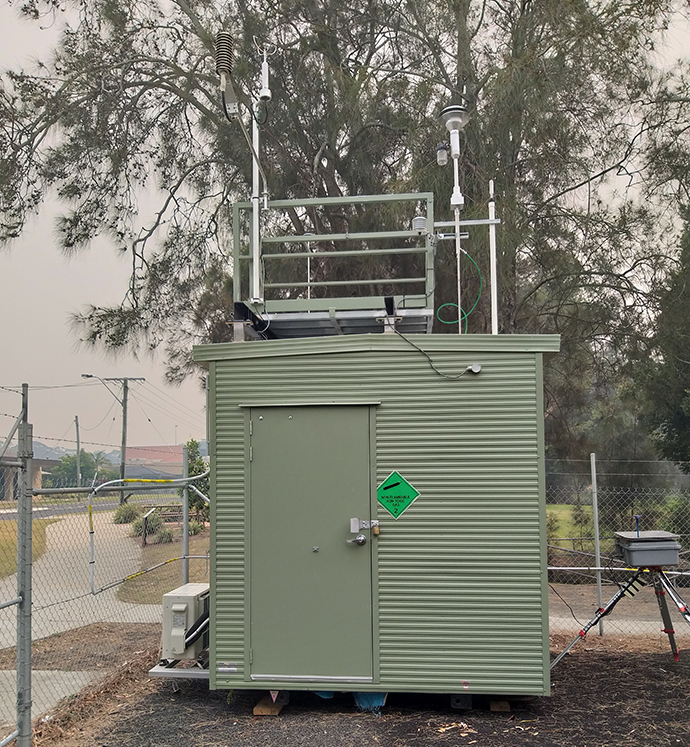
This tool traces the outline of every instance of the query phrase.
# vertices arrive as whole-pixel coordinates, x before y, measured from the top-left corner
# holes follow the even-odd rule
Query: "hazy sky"
[[[69,323],[69,315],[90,303],[99,305],[119,302],[126,291],[130,260],[117,254],[104,240],[69,261],[59,252],[51,235],[52,216],[49,208],[29,224],[20,239],[7,249],[0,249],[0,446],[20,409],[20,396],[1,387],[13,388],[25,382],[32,387],[61,387],[30,390],[30,419],[34,426],[34,438],[47,444],[75,448],[74,418],[78,415],[85,449],[106,451],[119,447],[121,434],[121,407],[100,382],[82,380],[81,373],[90,373],[102,377],[146,377],[146,385],[131,383],[128,413],[130,445],[172,444],[205,437],[205,400],[197,382],[190,381],[178,388],[164,384],[162,361],[145,358],[138,361],[128,354],[113,360],[92,349],[80,347]],[[0,68],[30,65],[33,57],[45,56],[55,42],[57,27],[41,30],[37,24],[19,20],[16,11],[3,0],[0,4]]]
[[[129,412],[129,443],[133,445],[171,444],[205,436],[204,398],[197,383],[191,381],[176,389],[164,384],[162,362],[123,356],[114,361],[91,349],[80,347],[69,325],[69,314],[91,303],[99,305],[120,302],[126,288],[129,270],[129,258],[120,256],[103,241],[68,261],[56,248],[51,233],[52,218],[50,208],[28,225],[20,240],[0,255],[0,444],[19,410],[21,400],[16,392],[6,390],[25,382],[36,388],[30,393],[30,415],[36,439],[73,448],[75,414],[79,418],[85,447],[92,450],[117,448],[120,442],[121,410],[116,400],[98,381],[85,382],[79,375],[87,372],[103,377],[146,377],[146,385],[132,384]],[[59,26],[46,19],[43,31],[38,24],[20,20],[15,9],[0,0],[0,68],[30,66],[32,59],[46,56],[56,39]],[[690,39],[688,20],[680,16],[668,35],[669,47],[664,54],[666,59],[689,55]]]

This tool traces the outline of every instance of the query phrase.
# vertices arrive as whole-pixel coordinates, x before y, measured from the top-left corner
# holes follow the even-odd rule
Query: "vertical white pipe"
[[[490,271],[491,301],[491,319],[492,335],[498,335],[498,320],[497,265],[496,228],[495,224],[489,224]],[[494,180],[489,180],[489,194],[490,198],[488,203],[489,215],[490,220],[495,220]]]
[[[597,569],[601,568],[601,560],[599,530],[598,505],[597,475],[596,472],[596,456],[594,452],[590,454],[592,493],[593,523],[594,531],[595,553],[595,561]],[[601,570],[596,570],[597,586],[597,600],[598,608],[602,609],[602,593]],[[599,621],[599,635],[604,636],[604,628],[603,619]]]
[[[252,262],[251,299],[262,299],[260,283],[260,176],[258,159],[260,154],[260,136],[258,120],[260,102],[256,100],[252,114],[252,141],[253,147],[252,170],[252,215],[251,238]]]
[[[307,298],[311,300],[311,258],[310,253],[311,251],[310,242],[306,242],[306,248],[309,256],[307,258]]]
[[[80,442],[79,425],[78,416],[75,416],[76,442],[76,449],[77,447],[76,456],[77,480],[77,487],[81,487],[81,477],[80,448]]]
[[[454,211],[455,223],[455,240],[457,271],[457,293],[458,315],[458,325],[459,323],[458,333],[462,335],[462,327],[463,323],[461,302],[462,298],[461,285],[461,251],[460,228],[460,210],[456,207]]]

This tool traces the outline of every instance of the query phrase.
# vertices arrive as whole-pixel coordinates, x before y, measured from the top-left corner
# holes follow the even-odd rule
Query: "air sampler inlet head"
[[[221,31],[217,33],[216,42],[216,70],[219,75],[231,76],[233,65],[233,42],[232,35],[226,31]]]

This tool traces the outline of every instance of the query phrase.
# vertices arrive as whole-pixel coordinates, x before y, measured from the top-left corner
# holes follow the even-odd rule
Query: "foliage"
[[[442,107],[464,96],[472,115],[463,138],[460,174],[468,218],[484,217],[488,179],[495,178],[501,219],[499,261],[501,328],[506,333],[556,332],[563,336],[563,351],[546,368],[550,437],[566,445],[576,414],[587,407],[590,388],[595,382],[609,382],[630,348],[647,334],[656,312],[656,288],[665,275],[672,252],[674,199],[688,192],[687,80],[682,70],[656,71],[654,54],[675,9],[673,0],[463,1],[454,3],[329,0],[236,2],[84,0],[52,56],[34,70],[6,74],[0,100],[0,232],[6,240],[19,235],[28,216],[49,193],[66,205],[55,232],[65,253],[74,253],[100,234],[131,255],[133,275],[121,305],[90,307],[75,318],[83,340],[109,348],[165,346],[173,379],[188,374],[191,342],[229,340],[232,280],[227,247],[231,226],[230,205],[249,192],[252,159],[236,124],[223,120],[213,60],[213,37],[221,27],[232,31],[237,52],[233,75],[247,121],[247,92],[255,90],[262,45],[272,49],[273,100],[260,111],[264,166],[272,199],[433,190],[441,218],[449,218],[450,175],[435,169],[435,145],[444,134],[436,116]],[[293,212],[286,219],[298,233],[366,228],[367,217],[355,210]],[[436,303],[455,300],[454,249],[442,241],[437,251]],[[339,260],[330,279],[370,277],[371,264]],[[487,331],[489,316],[487,293],[470,321],[471,332]],[[384,278],[401,274],[413,259],[376,260]],[[28,15],[57,14],[53,0],[34,0],[24,7]],[[473,234],[473,253],[481,268],[488,266],[486,238]],[[380,228],[398,226],[410,216],[390,212],[377,217]],[[475,297],[478,277],[464,272],[464,297]],[[138,217],[142,193],[157,205],[149,218]],[[317,258],[314,273],[322,277],[326,266]]]
[[[146,518],[147,526],[147,536],[156,534],[163,527],[163,520],[158,512],[154,512]],[[144,517],[139,515],[132,523],[131,535],[137,537],[143,535]]]
[[[551,566],[555,553],[554,551],[550,546],[554,544],[554,540],[559,537],[559,526],[560,522],[556,513],[552,511],[547,511],[546,516],[546,525],[547,545],[549,546],[547,549],[548,562]]]
[[[547,511],[546,518],[546,522],[547,542],[550,543],[554,540],[559,537],[559,528],[560,524],[558,516],[554,511]]]
[[[118,473],[110,467],[110,463],[103,452],[93,453],[80,449],[80,458],[81,485],[86,486],[91,484],[96,474],[98,482],[118,478]],[[72,487],[77,485],[77,455],[62,456],[59,465],[51,468],[50,475],[45,477],[45,487],[61,487],[65,486]]]
[[[645,423],[651,432],[654,444],[660,456],[675,461],[683,472],[690,473],[690,327],[688,316],[690,305],[690,209],[685,209],[685,229],[681,238],[679,260],[661,294],[660,306],[661,312],[656,321],[655,333],[648,345],[641,348],[636,378],[646,397],[646,408],[643,415]]]
[[[593,535],[593,523],[591,513],[584,508],[582,497],[578,494],[571,508],[571,519],[577,535],[582,540],[584,538],[590,539]]]
[[[192,439],[186,443],[188,454],[188,476],[200,475],[207,471],[208,467],[201,456],[199,443]],[[208,520],[210,513],[209,505],[192,490],[189,490],[189,508],[195,510],[197,521],[202,523]],[[208,477],[196,481],[192,484],[204,495],[209,496],[210,484]]]
[[[197,521],[191,520],[189,523],[189,528],[188,530],[189,536],[195,536],[202,533],[205,529],[205,524]]]
[[[663,528],[668,531],[683,535],[690,534],[690,495],[687,493],[680,493],[670,497],[666,507],[665,520]]]
[[[144,509],[140,505],[126,503],[126,504],[119,505],[114,514],[113,521],[116,524],[127,524],[131,523],[141,516]]]
[[[155,533],[155,539],[156,543],[161,544],[166,544],[174,542],[174,533],[172,528],[168,527],[160,527]]]
[[[561,414],[560,426],[567,425],[567,436],[555,434],[553,428],[555,421],[551,420],[547,440],[549,444],[547,455],[556,462],[549,467],[559,476],[549,478],[550,486],[571,483],[575,486],[589,483],[589,461],[591,452],[596,454],[597,481],[602,488],[619,488],[648,487],[665,488],[675,484],[679,474],[673,464],[657,462],[653,439],[649,436],[643,417],[643,405],[637,388],[631,378],[621,375],[617,384],[603,381],[594,382],[580,404],[571,406],[567,414]],[[573,470],[572,460],[578,460],[575,474],[569,477],[568,472]]]

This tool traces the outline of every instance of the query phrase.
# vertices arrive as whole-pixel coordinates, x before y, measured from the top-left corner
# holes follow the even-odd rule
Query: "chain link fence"
[[[690,488],[681,486],[678,479],[675,486],[600,486],[593,492],[591,480],[572,481],[567,485],[552,485],[547,488],[547,534],[550,594],[550,628],[552,635],[564,634],[564,638],[573,638],[580,630],[632,575],[623,560],[615,555],[614,532],[642,530],[663,530],[676,534],[680,545],[679,566],[666,571],[673,585],[686,601],[690,599]],[[665,650],[669,648],[653,584],[648,583],[634,597],[622,599],[600,625],[589,633],[588,640],[602,632],[606,636],[620,638],[619,648]],[[675,635],[681,645],[690,641],[690,627],[669,600]],[[597,564],[593,498],[597,502],[600,558]],[[600,596],[597,587],[597,575],[602,583]]]
[[[160,645],[163,594],[183,583],[182,499],[178,489],[164,488],[142,494],[126,492],[123,505],[120,490],[91,496],[76,491],[58,495],[36,495],[33,500],[33,613],[32,680],[33,718],[39,717],[54,705],[101,678],[139,652]],[[690,599],[690,487],[602,486],[596,490],[600,545],[600,565],[595,552],[593,492],[590,479],[556,481],[547,476],[547,530],[549,577],[550,626],[556,649],[577,635],[601,605],[597,589],[597,572],[600,576],[604,604],[632,575],[614,552],[614,531],[635,530],[637,520],[642,530],[668,530],[680,536],[680,564],[672,578],[680,594]],[[633,598],[623,600],[603,622],[604,638],[620,640],[619,650],[640,650],[640,642],[655,651],[668,648],[653,587],[647,586]],[[1,466],[0,471],[0,604],[17,596],[17,504],[22,470],[17,466]],[[0,743],[15,725],[17,624],[15,607],[0,608]],[[209,581],[209,534],[207,510],[199,506],[191,508],[187,556],[189,582]],[[70,489],[75,488],[39,471],[32,475],[33,488]],[[690,641],[690,628],[670,605],[680,645]],[[588,638],[596,638],[598,630],[593,628]]]
[[[20,470],[16,467],[6,466],[0,463],[0,604],[9,602],[17,597],[17,535],[16,502],[18,498]],[[13,604],[0,609],[0,661],[4,661],[0,668],[0,741],[14,731],[16,724],[17,682],[16,671],[17,607]],[[4,662],[6,654],[10,655],[9,661]]]
[[[33,619],[32,674],[34,719],[91,683],[97,681],[140,652],[160,644],[163,594],[183,584],[182,500],[179,490],[170,488],[143,493],[125,493],[126,503],[121,505],[120,490],[92,496],[90,512],[88,494],[73,493],[35,496],[33,502]],[[15,665],[16,614],[13,609],[0,610],[0,704],[0,740],[13,727],[16,692],[12,683]],[[189,581],[209,581],[209,531],[205,511],[190,510],[189,534],[188,569]],[[16,596],[16,511],[11,494],[0,503],[0,548],[14,557],[14,565],[7,559],[2,567],[0,587],[5,595]],[[33,482],[36,490],[43,480],[56,490],[73,487],[51,477]]]

